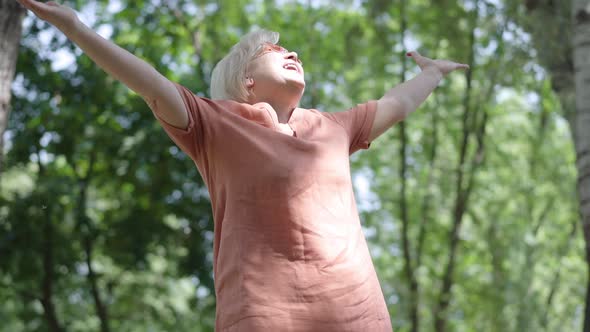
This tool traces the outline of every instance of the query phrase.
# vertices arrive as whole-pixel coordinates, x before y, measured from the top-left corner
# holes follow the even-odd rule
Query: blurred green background
[[[307,86],[301,106],[333,112],[382,96],[385,91],[420,71],[404,51],[416,50],[429,57],[446,58],[470,64],[472,71],[451,73],[420,109],[375,141],[370,149],[352,156],[353,180],[361,217],[395,331],[583,331],[588,269],[578,193],[582,168],[574,134],[579,129],[574,86],[572,1],[430,0],[311,0],[201,1],[173,0],[131,1],[68,1],[94,30],[152,64],[167,77],[206,97],[212,68],[244,33],[260,27],[280,32],[282,45],[297,52],[305,65]],[[11,86],[10,114],[6,130],[2,129],[4,149],[0,178],[0,331],[213,331],[215,306],[212,270],[213,223],[207,191],[192,161],[176,148],[160,127],[142,99],[99,69],[56,29],[18,8],[13,0],[1,0],[0,10],[10,13],[22,29],[14,77]]]

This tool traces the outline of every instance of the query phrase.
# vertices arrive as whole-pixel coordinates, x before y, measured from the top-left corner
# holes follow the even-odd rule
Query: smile
[[[289,70],[293,70],[297,72],[299,72],[299,68],[294,64],[292,63],[288,63],[284,65],[283,68]]]

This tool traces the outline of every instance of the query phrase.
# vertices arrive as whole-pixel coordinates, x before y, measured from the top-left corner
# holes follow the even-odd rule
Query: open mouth
[[[283,68],[289,70],[293,70],[297,72],[299,72],[299,68],[294,64],[292,63],[288,63],[284,65]]]

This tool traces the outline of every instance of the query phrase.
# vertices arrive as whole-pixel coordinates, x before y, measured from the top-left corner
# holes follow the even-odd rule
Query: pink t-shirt
[[[216,315],[216,331],[348,331],[379,332],[392,330],[388,312],[361,227],[353,192],[348,156],[357,150],[369,148],[368,138],[376,111],[376,101],[371,101],[343,112],[326,113],[311,109],[298,108],[294,110],[287,125],[279,124],[276,114],[267,103],[251,105],[227,100],[213,100],[199,97],[177,84],[189,115],[189,127],[185,130],[169,125],[155,113],[157,118],[173,141],[193,159],[209,190],[214,218],[214,277],[217,302]]]

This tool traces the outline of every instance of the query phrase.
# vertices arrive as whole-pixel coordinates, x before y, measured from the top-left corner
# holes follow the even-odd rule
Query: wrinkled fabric
[[[390,318],[362,230],[353,193],[348,156],[357,150],[369,148],[368,138],[376,111],[376,101],[371,101],[342,112],[326,113],[311,109],[295,108],[287,124],[280,124],[272,107],[265,103],[252,105],[225,100],[214,100],[198,97],[182,86],[176,85],[189,115],[188,129],[179,129],[165,122],[155,110],[155,115],[173,141],[193,159],[209,190],[214,220],[214,278],[217,301],[216,316],[216,331],[392,331]]]

